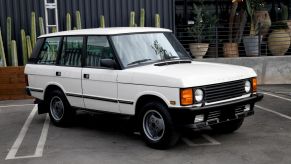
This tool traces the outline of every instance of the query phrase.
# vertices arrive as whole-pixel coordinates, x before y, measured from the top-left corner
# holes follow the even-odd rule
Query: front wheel
[[[179,134],[174,127],[171,117],[168,111],[167,112],[167,107],[161,103],[157,102],[152,102],[148,103],[142,108],[140,113],[138,119],[140,130],[146,144],[151,147],[154,148],[161,149],[165,149],[170,147],[176,144],[179,138]]]
[[[245,118],[241,118],[239,119],[226,122],[213,125],[211,125],[211,127],[215,132],[222,133],[231,133],[239,129],[243,123],[244,119]]]

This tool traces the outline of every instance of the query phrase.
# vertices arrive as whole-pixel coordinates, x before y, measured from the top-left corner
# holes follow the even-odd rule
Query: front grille
[[[205,92],[205,102],[209,103],[213,102],[220,101],[228,99],[242,96],[245,92],[244,86],[245,80],[237,80],[239,81],[235,81],[229,82],[216,84],[204,86],[203,88]]]

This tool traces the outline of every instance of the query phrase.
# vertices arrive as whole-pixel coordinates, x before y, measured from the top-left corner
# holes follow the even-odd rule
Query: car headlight
[[[195,101],[195,103],[199,103],[203,100],[204,96],[204,93],[202,89],[196,89],[194,93]]]
[[[248,79],[246,82],[245,80],[245,86],[244,86],[246,94],[247,92],[248,94],[251,90],[251,83]]]

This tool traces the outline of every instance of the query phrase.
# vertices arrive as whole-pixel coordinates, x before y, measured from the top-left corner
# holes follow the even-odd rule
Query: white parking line
[[[12,105],[0,106],[0,108],[4,108],[15,107],[28,106],[33,106],[36,104],[21,104],[19,105]]]
[[[291,117],[287,115],[277,112],[267,108],[259,106],[260,105],[256,105],[254,106],[262,110],[272,113],[287,119],[291,120]]]
[[[12,159],[29,158],[41,157],[43,155],[43,151],[47,136],[48,132],[49,125],[50,119],[49,121],[49,117],[47,114],[46,117],[45,122],[42,129],[41,135],[36,148],[34,155],[22,156],[16,156],[16,154],[25,136],[32,121],[38,109],[38,107],[36,104],[25,122],[18,136],[10,150],[5,159],[6,160]]]
[[[284,100],[289,101],[291,102],[291,99],[290,99],[276,95],[271,93],[265,92],[264,93],[264,94],[274,97],[279,98]]]
[[[187,138],[183,137],[182,139],[187,145],[192,147],[203,146],[207,146],[220,145],[221,143],[217,141],[213,138],[205,134],[202,134],[203,139],[204,138],[208,141],[209,141],[208,143],[204,143],[198,144],[191,141]]]

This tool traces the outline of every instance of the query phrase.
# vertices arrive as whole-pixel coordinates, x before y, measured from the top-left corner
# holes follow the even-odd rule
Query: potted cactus
[[[204,57],[207,52],[209,47],[209,41],[210,37],[214,31],[215,24],[217,23],[217,19],[213,16],[208,13],[204,6],[203,1],[199,1],[199,6],[194,3],[193,5],[194,23],[192,26],[187,29],[189,34],[192,36],[195,42],[189,44],[191,54],[196,58],[200,59]]]
[[[246,56],[258,56],[259,52],[259,45],[258,26],[259,24],[254,21],[255,19],[254,20],[255,15],[254,14],[256,10],[256,9],[260,4],[259,0],[246,0],[246,9],[248,14],[250,18],[250,31],[249,36],[244,36],[243,40],[244,44],[245,52],[246,52]]]
[[[261,34],[262,36],[266,36],[268,33],[271,26],[271,19],[268,11],[265,6],[265,2],[262,0],[258,0],[258,1],[255,12],[254,13],[254,20],[256,24],[259,24],[260,22],[261,26],[260,25]]]
[[[239,55],[238,49],[238,45],[241,41],[247,18],[246,17],[246,12],[243,10],[237,13],[237,8],[238,10],[239,3],[242,3],[242,0],[233,0],[231,6],[230,10],[229,25],[228,23],[229,34],[228,38],[229,42],[225,42],[223,45],[224,58],[225,57],[238,57]],[[235,36],[233,35],[234,33],[234,29],[236,29],[235,32],[236,30]]]

